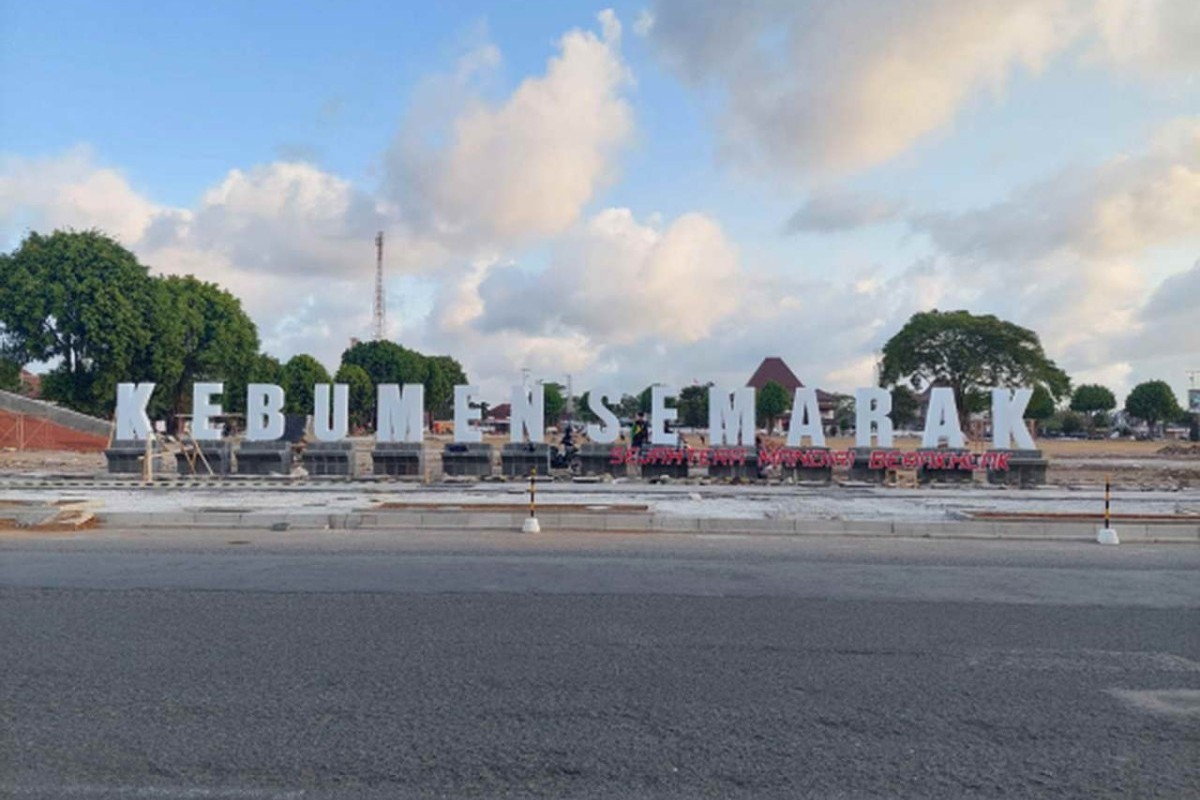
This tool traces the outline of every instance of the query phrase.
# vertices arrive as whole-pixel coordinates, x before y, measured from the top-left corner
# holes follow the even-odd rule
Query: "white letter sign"
[[[349,388],[347,384],[333,384],[333,417],[330,421],[330,384],[315,384],[314,391],[313,430],[317,441],[334,442],[344,439],[348,432]]]
[[[893,447],[893,427],[891,419],[887,416],[892,410],[892,396],[887,390],[877,387],[855,389],[856,446],[862,448],[870,448],[873,435],[877,437],[879,447],[888,448]],[[871,431],[874,423],[875,430]]]
[[[527,389],[518,385],[511,386],[510,441],[516,443],[524,442],[524,435],[528,432],[528,441],[537,443],[544,441],[544,384],[536,383]]]
[[[592,389],[588,396],[588,404],[591,411],[600,420],[600,424],[591,423],[587,425],[586,432],[588,439],[597,443],[608,444],[616,441],[620,433],[620,424],[612,410],[605,405],[605,401],[619,395],[606,387]]]
[[[380,384],[377,388],[377,414],[376,437],[378,442],[399,442],[418,443],[422,441],[423,433],[423,422],[424,384],[405,384],[402,393],[398,384]]]
[[[481,410],[477,407],[471,407],[471,403],[479,393],[479,388],[475,386],[462,385],[454,387],[454,443],[476,443],[482,441],[482,434],[478,427],[472,426],[470,422],[481,420]]]
[[[937,448],[942,440],[946,438],[949,448],[964,448],[965,441],[959,424],[957,408],[952,388],[947,387],[933,387],[930,392],[928,408],[922,442],[924,448]]]
[[[813,447],[825,447],[825,440],[817,395],[813,387],[796,387],[794,394],[793,404],[788,428],[787,447],[797,447],[801,445],[803,437],[808,436]]]
[[[285,422],[282,410],[284,406],[285,398],[283,389],[277,385],[254,383],[247,386],[246,441],[272,441],[280,439],[284,435]]]
[[[675,389],[660,385],[656,385],[651,388],[651,444],[660,446],[676,444],[677,438],[666,431],[666,423],[675,421],[677,417],[677,409],[665,407],[665,398],[675,396]]]
[[[212,441],[221,440],[223,431],[220,426],[215,427],[211,425],[211,418],[223,414],[221,405],[212,402],[211,397],[223,393],[223,383],[196,383],[193,387],[193,404],[192,437],[198,441]]]
[[[1009,449],[1011,440],[1016,440],[1016,449],[1031,450],[1037,449],[1023,420],[1024,413],[1032,395],[1032,389],[1020,388],[1010,393],[1008,389],[998,387],[992,389],[992,421],[993,447],[997,449]]]
[[[146,439],[151,435],[152,427],[146,412],[146,407],[155,386],[155,383],[118,383],[117,388],[116,425],[115,440]]]
[[[755,389],[751,387],[743,387],[732,391],[712,385],[709,389],[709,438],[712,446],[716,447],[724,445],[748,445],[754,443],[755,421]]]

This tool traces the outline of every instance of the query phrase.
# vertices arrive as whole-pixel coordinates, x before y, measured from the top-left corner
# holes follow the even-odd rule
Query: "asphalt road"
[[[770,797],[1200,797],[1200,547],[745,537],[206,531],[0,537],[0,798]]]

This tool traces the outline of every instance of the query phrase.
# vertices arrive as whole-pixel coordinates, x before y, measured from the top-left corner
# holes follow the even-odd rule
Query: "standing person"
[[[646,445],[648,441],[648,427],[645,418],[644,412],[639,412],[631,428],[631,443],[633,448],[640,449]]]

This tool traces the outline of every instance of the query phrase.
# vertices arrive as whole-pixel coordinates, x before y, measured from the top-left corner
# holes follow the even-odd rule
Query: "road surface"
[[[454,532],[286,532],[174,530],[0,537],[0,798],[817,797],[1200,797],[1200,548],[1185,545],[1106,548],[1082,544],[728,536],[493,534]]]

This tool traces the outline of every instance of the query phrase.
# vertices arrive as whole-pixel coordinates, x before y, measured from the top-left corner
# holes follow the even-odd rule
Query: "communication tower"
[[[373,314],[373,341],[382,341],[385,337],[386,326],[385,321],[385,303],[383,281],[383,252],[384,234],[380,230],[375,239],[377,258],[375,280]]]

